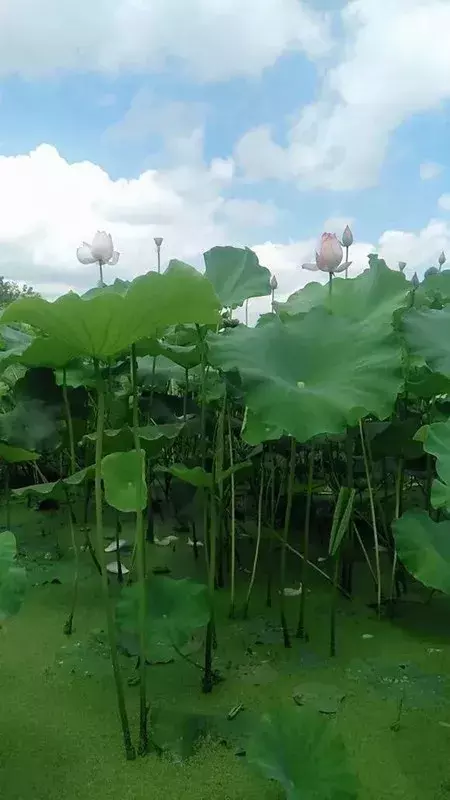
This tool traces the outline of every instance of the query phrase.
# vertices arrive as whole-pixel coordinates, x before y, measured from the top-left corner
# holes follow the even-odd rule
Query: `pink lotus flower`
[[[302,265],[302,268],[312,271],[318,271],[318,270],[332,274],[343,272],[350,266],[352,262],[341,263],[343,256],[343,250],[341,244],[335,234],[327,233],[322,233],[321,242],[319,252],[316,251],[316,263],[307,263]]]

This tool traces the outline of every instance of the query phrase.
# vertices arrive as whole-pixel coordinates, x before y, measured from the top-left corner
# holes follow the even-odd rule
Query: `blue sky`
[[[11,277],[32,282],[53,295],[68,285],[80,288],[92,279],[73,260],[74,247],[99,227],[111,230],[122,255],[116,274],[135,274],[153,258],[152,236],[164,234],[166,258],[176,255],[199,264],[202,251],[217,243],[248,244],[277,272],[283,293],[289,293],[308,278],[297,267],[314,253],[314,242],[326,225],[337,232],[349,220],[356,236],[354,271],[364,268],[366,252],[376,248],[394,267],[400,258],[413,270],[428,267],[450,243],[449,198],[450,58],[444,32],[450,28],[450,4],[445,0],[393,0],[381,10],[379,0],[322,0],[248,0],[244,7],[235,0],[167,0],[137,7],[131,0],[109,0],[109,17],[102,19],[103,1],[94,9],[84,0],[68,13],[56,0],[32,0],[36,16],[23,22],[31,0],[4,0],[8,12],[0,33],[0,247],[0,268]]]

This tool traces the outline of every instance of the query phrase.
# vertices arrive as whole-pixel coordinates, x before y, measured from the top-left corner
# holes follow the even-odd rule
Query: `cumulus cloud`
[[[164,259],[175,257],[201,264],[201,253],[216,244],[245,244],[248,234],[274,222],[278,211],[272,205],[228,196],[234,173],[232,160],[215,158],[208,165],[202,161],[173,167],[166,170],[146,170],[138,178],[113,180],[104,170],[92,162],[68,163],[51,145],[43,144],[27,155],[0,156],[0,270],[7,278],[32,284],[48,296],[55,296],[69,288],[84,290],[97,280],[95,267],[80,266],[74,252],[83,239],[89,240],[97,229],[110,231],[122,255],[118,266],[107,270],[106,278],[122,277],[131,278],[155,266],[154,236],[164,236]]]
[[[286,147],[277,143],[268,125],[248,131],[237,145],[236,157],[249,179],[295,180],[306,186],[337,190],[349,190],[369,187],[375,183],[393,131],[412,115],[440,108],[442,103],[450,98],[450,52],[447,41],[450,24],[450,5],[448,0],[394,0],[385,3],[378,0],[349,0],[341,13],[344,40],[337,50],[339,57],[337,63],[326,74],[319,99],[300,110],[288,133]]]
[[[281,55],[288,51],[302,51],[311,58],[321,57],[331,47],[327,14],[313,11],[304,0],[216,0],[153,0],[139,3],[134,0],[98,0],[94,3],[83,0],[67,3],[56,0],[3,0],[0,10],[0,76],[15,74],[33,78],[65,71],[96,71],[113,74],[123,69],[142,72],[159,68],[176,59],[191,73],[203,81],[220,80],[237,75],[257,75],[265,68],[272,66]]]

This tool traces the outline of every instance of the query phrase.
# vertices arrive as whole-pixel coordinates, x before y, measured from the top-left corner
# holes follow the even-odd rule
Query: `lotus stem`
[[[364,429],[362,420],[359,420],[359,427],[362,451],[369,497],[369,502],[371,513],[374,542],[375,557],[377,588],[377,602],[378,616],[381,616],[381,609],[382,589],[381,576],[380,559],[379,542],[376,517],[373,490],[371,480]]]
[[[291,437],[291,443],[287,490],[287,499],[281,552],[280,573],[280,606],[281,622],[283,634],[284,646],[288,649],[291,645],[285,610],[285,597],[284,592],[286,577],[286,566],[287,548],[292,508],[293,494],[295,475],[296,447],[296,441],[294,437]]]
[[[235,476],[232,470],[230,479],[231,483],[231,540],[230,544],[231,548],[230,581],[230,605],[229,616],[234,618],[235,608],[235,588],[236,566],[236,518],[235,514],[236,508],[235,485]],[[228,407],[228,431],[229,453],[229,460],[231,469],[233,470],[234,464],[233,442],[230,409]]]
[[[306,498],[305,522],[304,533],[304,560],[301,561],[300,578],[300,584],[302,588],[299,604],[299,615],[296,636],[300,638],[308,639],[305,630],[305,616],[307,588],[309,550],[310,538],[310,522],[311,516],[312,494],[314,463],[315,452],[314,445],[312,445],[308,456],[307,500]]]
[[[109,592],[108,577],[104,552],[103,519],[102,474],[103,437],[105,413],[105,405],[104,388],[97,359],[94,363],[95,368],[98,402],[95,459],[95,498],[97,545],[97,556],[101,570],[101,582],[107,622],[107,632],[114,677],[118,707],[123,737],[124,746],[127,760],[133,760],[135,756],[135,750],[132,743],[126,706],[123,684],[118,656],[115,623],[113,609]]]
[[[257,522],[257,537],[254,557],[251,576],[250,580],[243,612],[243,617],[247,619],[250,599],[255,580],[260,549],[262,528],[262,511],[263,501],[264,479],[264,463],[261,459],[260,474],[260,485],[258,499]]]
[[[271,535],[269,543],[269,548],[268,559],[269,563],[268,567],[267,584],[266,604],[269,609],[272,605],[272,589],[273,567],[272,550],[273,552],[273,540],[275,528],[275,510],[276,506],[275,495],[275,455],[271,447],[270,488],[270,517]]]
[[[148,714],[147,691],[146,655],[147,613],[146,582],[146,563],[144,523],[142,508],[143,503],[141,478],[139,475],[136,485],[136,526],[135,537],[137,552],[137,565],[139,592],[139,648],[140,658],[139,662],[140,680],[140,704],[139,755],[145,755],[148,751]],[[137,371],[136,350],[134,343],[131,347],[131,383],[133,398],[133,407],[132,411],[134,448],[137,454],[141,454],[141,448],[138,431],[139,425],[139,417]]]

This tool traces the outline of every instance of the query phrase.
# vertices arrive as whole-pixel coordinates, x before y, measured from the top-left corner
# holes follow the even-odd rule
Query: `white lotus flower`
[[[343,253],[342,246],[335,234],[323,233],[321,239],[321,244],[319,252],[316,251],[316,263],[304,263],[301,268],[313,271],[321,271],[333,274],[343,272],[350,266],[352,262],[348,262],[342,263]]]
[[[84,242],[77,250],[77,257],[80,262],[85,265],[94,263],[98,263],[102,265],[108,264],[114,266],[118,262],[120,254],[114,248],[111,235],[103,231],[97,231],[91,244]]]

